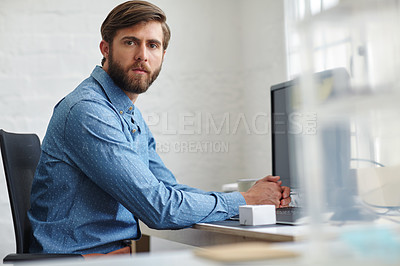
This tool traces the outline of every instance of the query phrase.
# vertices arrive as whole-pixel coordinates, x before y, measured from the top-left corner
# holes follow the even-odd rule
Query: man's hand
[[[268,176],[259,180],[246,192],[241,192],[245,200],[247,205],[274,205],[278,208],[279,207],[287,207],[291,201],[290,194],[290,188],[285,186],[281,186],[282,182],[279,176]]]
[[[290,188],[285,186],[281,186],[282,192],[282,197],[280,201],[280,206],[278,207],[288,207],[291,201],[290,192]]]

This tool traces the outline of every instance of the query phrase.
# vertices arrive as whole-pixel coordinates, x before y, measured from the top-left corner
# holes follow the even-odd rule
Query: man
[[[175,177],[165,166],[156,152],[155,141],[140,112],[134,105],[138,95],[146,91],[159,74],[171,34],[163,11],[152,4],[141,1],[129,1],[114,8],[102,24],[100,49],[103,55],[102,67],[97,66],[89,77],[56,105],[42,147],[42,152],[33,183],[29,216],[33,231],[32,252],[89,254],[114,252],[124,248],[124,239],[140,239],[139,219],[153,229],[175,229],[187,227],[196,223],[223,220],[237,214],[239,205],[252,204],[272,204],[278,207],[289,205],[289,188],[282,187],[278,177],[269,176],[257,182],[249,191],[229,193],[207,192],[177,183]]]

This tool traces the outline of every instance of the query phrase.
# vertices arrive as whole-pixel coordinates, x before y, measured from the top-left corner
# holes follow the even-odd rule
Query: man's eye
[[[130,46],[135,44],[134,41],[126,41],[126,44]]]
[[[153,44],[149,44],[149,47],[153,49],[154,49],[158,48],[158,44],[152,43]]]

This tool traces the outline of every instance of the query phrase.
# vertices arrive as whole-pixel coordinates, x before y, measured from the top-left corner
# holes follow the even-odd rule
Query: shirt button
[[[132,133],[135,133],[136,131],[136,129],[134,129],[133,128]]]
[[[120,111],[120,114],[123,114],[123,111]]]
[[[130,112],[133,108],[132,105],[131,107],[129,107]]]

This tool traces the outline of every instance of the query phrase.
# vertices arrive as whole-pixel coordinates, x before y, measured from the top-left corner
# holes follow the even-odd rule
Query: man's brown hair
[[[102,39],[107,42],[111,45],[116,33],[120,29],[130,27],[140,22],[157,21],[161,23],[163,34],[163,49],[166,50],[167,49],[171,34],[168,26],[166,23],[166,16],[164,12],[158,7],[148,2],[144,1],[128,1],[115,7],[108,15],[104,21],[101,27],[101,31]],[[104,56],[102,60],[102,65],[104,65],[105,60]]]

